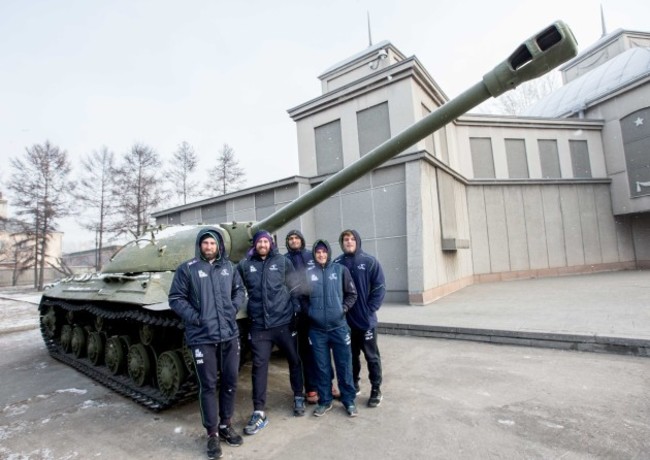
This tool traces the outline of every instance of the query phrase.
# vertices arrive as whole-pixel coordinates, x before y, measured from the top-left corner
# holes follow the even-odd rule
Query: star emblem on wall
[[[634,122],[635,126],[639,127],[639,126],[643,125],[644,121],[644,119],[640,117],[637,117],[636,121],[635,119]]]

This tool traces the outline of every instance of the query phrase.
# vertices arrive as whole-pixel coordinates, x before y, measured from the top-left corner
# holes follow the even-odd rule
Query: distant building
[[[0,286],[9,286],[15,284],[21,285],[34,283],[34,268],[23,269],[25,259],[34,254],[34,240],[29,238],[22,227],[15,221],[8,218],[8,202],[0,193]],[[61,259],[63,234],[59,232],[53,232],[48,240],[46,259],[46,266],[44,275],[45,281],[51,281],[59,277],[60,273],[50,266],[58,266],[57,260]]]
[[[79,251],[63,254],[62,258],[65,264],[76,272],[81,271],[94,271],[98,256],[99,258],[100,266],[106,265],[110,258],[121,246],[117,245],[112,245],[110,246],[104,246],[100,255],[96,249],[94,249]]]
[[[357,228],[363,239],[363,248],[382,260],[386,273],[389,300],[423,304],[475,282],[598,271],[650,267],[650,33],[619,30],[606,36],[561,68],[565,85],[531,109],[526,117],[465,114],[277,231],[280,245],[289,229],[300,228],[310,242],[316,237],[329,239],[338,252],[337,237],[343,228]],[[155,213],[158,224],[187,224],[261,220],[445,103],[448,98],[415,56],[407,57],[385,40],[329,68],[320,77],[323,94],[288,111],[297,127],[300,175]]]

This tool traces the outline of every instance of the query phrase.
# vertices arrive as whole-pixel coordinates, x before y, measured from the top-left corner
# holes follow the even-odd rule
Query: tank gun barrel
[[[250,227],[251,235],[261,228],[272,232],[276,231],[289,221],[304,213],[364,175],[491,97],[496,97],[526,81],[536,78],[548,72],[577,54],[577,43],[569,27],[562,21],[556,21],[551,25],[522,43],[510,56],[485,75],[481,81],[389,140],[385,142],[278,211]]]

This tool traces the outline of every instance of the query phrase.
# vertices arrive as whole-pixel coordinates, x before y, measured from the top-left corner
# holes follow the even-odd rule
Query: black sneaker
[[[359,380],[354,383],[355,393],[357,395],[359,395],[361,392]]]
[[[218,436],[211,436],[208,438],[207,449],[207,455],[209,460],[213,460],[219,458],[221,458],[223,454],[221,449],[219,440]]]
[[[378,407],[381,403],[383,396],[379,387],[373,387],[371,391],[370,397],[368,401],[368,407]]]
[[[243,438],[233,429],[231,425],[224,427],[219,427],[218,433],[220,438],[224,441],[230,446],[234,446],[235,447],[243,445]]]
[[[268,420],[266,416],[263,412],[259,411],[254,411],[248,423],[243,430],[246,435],[254,435],[262,429],[268,424]]]
[[[294,398],[294,406],[293,410],[294,416],[304,416],[305,412],[305,398],[301,396],[297,396],[295,397]]]

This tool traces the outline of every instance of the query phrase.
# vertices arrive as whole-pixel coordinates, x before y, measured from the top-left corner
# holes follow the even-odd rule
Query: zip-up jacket
[[[309,291],[310,302],[308,311],[311,327],[321,330],[328,331],[347,326],[346,319],[346,314],[353,306],[357,297],[357,292],[349,271],[344,265],[331,263],[331,249],[327,240],[319,240],[314,243],[314,248],[320,243],[325,244],[328,249],[327,263],[323,266],[316,262],[313,266],[308,268],[306,274],[306,280]]]
[[[189,346],[229,341],[239,335],[236,319],[237,312],[245,297],[245,290],[235,266],[227,257],[222,237],[215,228],[202,228],[196,237],[196,257],[180,264],[175,273],[168,297],[170,307],[184,321],[186,342]],[[216,236],[219,251],[218,258],[212,264],[202,258],[200,250],[200,240],[207,233]]]
[[[347,315],[347,319],[350,326],[357,329],[366,330],[375,328],[378,322],[376,313],[381,306],[386,292],[384,275],[382,267],[376,258],[364,252],[361,248],[361,238],[356,230],[346,230],[340,235],[339,242],[343,252],[343,233],[353,233],[356,240],[356,251],[352,254],[343,253],[335,259],[334,263],[341,264],[348,268],[357,289],[358,296],[354,307]]]
[[[265,259],[260,258],[256,252],[239,262],[238,270],[248,293],[248,300],[247,313],[251,323],[251,327],[257,329],[265,329],[285,325],[292,322],[295,314],[299,309],[297,298],[296,281],[294,274],[294,268],[290,260],[279,254],[274,246]]]
[[[306,245],[304,237],[299,230],[291,230],[287,235],[285,239],[285,243],[287,250],[285,257],[292,262],[295,269],[296,285],[302,284],[306,270],[314,265],[313,255],[311,251],[305,248]],[[288,240],[291,235],[297,235],[301,242],[301,249],[294,250],[289,248]],[[301,295],[299,298],[300,312],[306,314],[307,309],[309,304],[309,300],[307,296]]]

